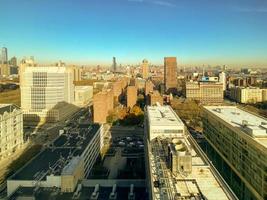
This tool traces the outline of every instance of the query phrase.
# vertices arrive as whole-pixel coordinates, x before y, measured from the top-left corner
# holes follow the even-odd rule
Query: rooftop
[[[187,144],[191,152],[192,158],[192,173],[186,173],[182,172],[174,174],[170,169],[166,161],[168,158],[167,146],[169,145],[172,139],[168,138],[155,139],[150,142],[149,158],[151,174],[152,188],[152,192],[154,195],[155,199],[197,199],[202,199],[217,200],[215,199],[225,200],[229,199],[226,193],[223,188],[217,180],[210,167],[196,151],[186,138],[186,137],[178,139]],[[155,182],[159,182],[159,186],[156,186]]]
[[[35,199],[42,200],[52,199],[63,200],[71,200],[73,199],[88,200],[94,191],[94,187],[82,187],[82,188],[78,197],[74,197],[74,193],[62,193],[61,194],[60,189],[52,188],[39,188],[37,193],[35,190],[35,188],[31,187],[20,187],[13,195],[8,198],[11,199],[16,199],[19,197],[35,197]],[[146,188],[142,187],[134,187],[134,189],[135,199],[142,200],[148,200],[148,196],[146,193]],[[112,191],[112,187],[104,187],[100,186],[98,199],[105,200],[109,200],[109,196]],[[127,187],[117,187],[116,191],[117,193],[117,199],[128,199],[128,194],[131,188]]]
[[[49,66],[38,66],[36,67],[26,67],[25,72],[41,72],[56,73],[63,73],[69,69],[71,68],[65,67]]]
[[[151,126],[174,126],[178,125],[178,126],[182,125],[182,126],[184,125],[180,118],[177,115],[170,106],[147,106],[147,111],[148,115],[149,123]]]
[[[227,123],[232,126],[239,129],[243,132],[248,135],[256,141],[263,145],[263,146],[267,147],[267,121],[266,119],[245,111],[236,107],[237,106],[205,106],[204,108],[211,112],[213,114],[220,118]]]
[[[46,176],[52,174],[56,175],[60,175],[64,167],[68,165],[72,158],[76,156],[80,156],[100,127],[97,123],[93,125],[87,127],[89,128],[83,128],[78,131],[73,132],[71,131],[67,134],[62,134],[52,143],[45,149],[41,152],[32,160],[27,164],[20,170],[9,179],[14,180],[45,180]]]

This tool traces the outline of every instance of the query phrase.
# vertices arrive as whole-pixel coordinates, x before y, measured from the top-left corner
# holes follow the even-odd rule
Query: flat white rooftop
[[[27,67],[25,68],[25,72],[41,72],[56,73],[62,73],[69,69],[68,67],[64,67],[50,66],[38,66],[36,67]]]
[[[150,147],[148,153],[149,164],[150,164],[149,168],[151,171],[151,176],[149,177],[152,182],[158,181],[165,184],[161,185],[163,186],[156,187],[152,184],[152,192],[155,200],[163,200],[175,199],[178,192],[181,200],[183,196],[185,199],[194,199],[200,199],[199,197],[200,191],[206,199],[213,200],[229,200],[229,199],[224,189],[217,180],[215,176],[212,172],[210,167],[196,151],[186,138],[178,138],[184,141],[190,145],[192,156],[192,171],[189,175],[180,174],[176,174],[172,173],[165,162],[167,157],[167,152],[164,151],[165,147],[163,146],[168,145],[167,139],[161,138],[160,140],[159,138],[155,139],[149,143]]]
[[[149,123],[152,126],[171,126],[184,125],[180,118],[177,115],[170,106],[148,106],[147,108]]]
[[[263,145],[263,146],[267,147],[267,120],[256,115],[250,113],[238,108],[235,106],[204,106],[204,108],[211,112],[213,114],[217,116],[227,123],[232,126],[240,129],[241,131],[250,136],[256,141]]]

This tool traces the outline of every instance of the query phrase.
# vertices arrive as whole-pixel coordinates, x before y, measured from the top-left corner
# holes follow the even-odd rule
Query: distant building
[[[93,96],[93,86],[75,86],[75,92],[74,90],[75,94],[74,97],[75,105],[80,106],[84,106],[86,105],[92,100]]]
[[[226,76],[225,72],[220,72],[219,75],[219,82],[223,84],[223,91],[227,90],[226,89]]]
[[[266,177],[267,161],[267,120],[233,106],[205,106],[203,115],[204,135],[211,149],[206,152],[210,153],[212,148],[224,162],[214,161],[213,163],[219,162],[220,167],[228,178],[227,178],[234,191],[240,199],[266,199],[267,195],[267,181]],[[213,152],[213,158],[217,158],[215,156]]]
[[[17,66],[17,58],[16,57],[12,57],[10,60],[9,64],[12,66]]]
[[[106,120],[109,113],[113,108],[113,90],[109,89],[108,90],[100,92],[94,95],[93,100],[93,119],[95,123],[106,123]]]
[[[71,67],[73,71],[73,77],[74,75],[73,81],[81,81],[82,79],[82,68],[77,66],[71,66]]]
[[[8,77],[10,74],[10,68],[8,64],[1,64],[0,67],[1,65],[0,69],[1,75],[5,77]]]
[[[267,89],[261,89],[257,87],[234,87],[230,88],[230,98],[235,101],[241,103],[255,103],[267,101],[265,94],[266,94]]]
[[[115,72],[117,72],[117,68],[116,57],[113,57],[112,71]]]
[[[8,64],[8,51],[6,47],[2,47],[2,53],[1,58],[2,64]]]
[[[171,92],[175,91],[177,88],[177,64],[176,57],[165,57],[164,60],[164,79],[165,91],[168,92],[170,91]]]
[[[154,87],[154,83],[153,85],[152,81],[148,80],[145,82],[145,95],[148,95],[149,93],[149,92],[153,91]]]
[[[137,100],[137,90],[136,86],[128,86],[127,89],[127,107],[128,107],[132,108],[135,104],[136,106]]]
[[[213,103],[222,103],[224,95],[223,94],[223,85],[222,83],[214,82],[187,82],[186,85],[186,98],[199,101],[202,103],[208,103],[206,104]]]
[[[142,62],[142,76],[145,80],[146,79],[149,77],[149,64],[147,60],[145,58]]]
[[[121,97],[123,90],[123,81],[121,80],[117,80],[117,81],[113,83],[113,89],[115,101],[119,102],[118,101],[122,98]]]
[[[74,101],[74,94],[73,73],[71,69],[66,67],[26,67],[24,72],[21,77],[22,81],[21,88],[21,106],[24,114],[25,120],[31,120],[44,122],[45,121],[55,122],[65,118],[72,114],[72,113],[78,109],[77,107],[73,105]]]
[[[157,90],[154,90],[150,92],[147,97],[148,97],[147,100],[148,100],[147,104],[151,106],[156,105],[158,103],[159,105],[163,105],[163,98]]]
[[[0,104],[0,160],[9,156],[14,153],[17,149],[21,148],[24,143],[23,126],[23,116],[22,112],[20,108],[14,105],[10,104]]]

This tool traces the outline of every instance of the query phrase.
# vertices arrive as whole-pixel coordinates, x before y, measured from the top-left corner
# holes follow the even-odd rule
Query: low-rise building
[[[230,93],[230,98],[235,101],[241,103],[255,103],[262,102],[267,100],[266,97],[266,93],[267,89],[261,89],[257,87],[231,87],[230,90],[229,95]]]
[[[75,86],[75,88],[74,93],[75,91],[74,98],[75,104],[79,106],[84,106],[86,105],[92,100],[93,96],[93,86]]]
[[[23,129],[23,114],[20,108],[15,105],[9,104],[0,104],[0,160],[3,158],[7,157],[23,146],[24,142]]]
[[[224,93],[223,90],[223,83],[215,82],[210,82],[203,81],[199,82],[187,82],[186,85],[186,98],[199,101],[202,103],[207,104],[218,104],[223,102]]]
[[[163,98],[159,92],[160,91],[154,90],[150,92],[147,96],[147,104],[151,106],[156,105],[158,103],[161,105],[163,105]]]
[[[103,126],[96,124],[78,130],[70,130],[66,133],[62,134],[47,147],[31,160],[23,167],[7,180],[7,194],[9,196],[20,187],[51,188],[57,188],[62,192],[74,192],[78,182],[88,176],[101,150],[101,140],[103,140]]]
[[[148,106],[147,109],[147,124],[149,124],[148,131],[148,137],[150,141],[155,138],[158,137],[166,137],[164,136],[173,137],[178,137],[183,135],[184,133],[184,125],[182,121],[173,110],[170,106]]]

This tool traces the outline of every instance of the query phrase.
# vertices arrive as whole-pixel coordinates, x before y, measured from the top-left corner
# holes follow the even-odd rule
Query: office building
[[[93,119],[95,123],[106,123],[106,119],[109,113],[113,108],[113,90],[109,89],[102,91],[94,95],[93,100]]]
[[[147,127],[146,139],[146,151],[147,189],[149,195],[149,199],[153,200],[192,199],[218,199],[222,200],[233,199],[234,195],[231,190],[228,190],[226,185],[218,178],[219,174],[215,173],[213,169],[207,162],[197,143],[192,140],[191,135],[187,134],[184,124],[170,106],[147,106],[145,121],[145,127]]]
[[[15,152],[18,149],[22,147],[24,143],[23,130],[23,115],[21,109],[15,105],[11,104],[0,104],[0,160],[9,156]]]
[[[147,100],[147,104],[151,106],[156,105],[156,104],[163,105],[163,98],[160,94],[159,91],[155,90],[151,91],[147,96],[148,98]]]
[[[137,90],[136,86],[128,86],[127,89],[127,107],[128,107],[132,108],[135,104],[136,106],[137,98]]]
[[[233,87],[231,88],[230,89],[230,98],[235,101],[241,103],[255,103],[262,102],[266,101],[265,94],[265,93],[267,89],[261,89],[257,87]]]
[[[206,104],[210,104],[215,103],[213,104],[218,104],[223,102],[223,84],[218,82],[209,82],[203,81],[201,82],[187,82],[186,85],[186,98],[199,101],[202,103]]]
[[[152,90],[153,92],[154,86],[154,85],[151,80],[147,80],[145,83],[145,95],[148,95]]]
[[[238,195],[239,199],[249,200],[250,199],[256,199],[263,200],[267,198],[267,140],[267,120],[251,113],[245,111],[233,106],[204,106],[204,121],[203,119],[204,126],[204,135],[207,141],[223,160],[228,167],[224,166],[224,170],[227,170],[227,176],[232,177],[230,180],[234,186],[235,191]],[[229,167],[232,170],[228,170]]]
[[[164,79],[165,91],[168,92],[170,91],[171,92],[175,91],[177,87],[177,64],[176,57],[165,57],[164,60]]]
[[[30,121],[34,120],[35,121],[46,122],[44,121],[53,122],[58,121],[64,119],[69,116],[79,108],[73,105],[74,101],[74,93],[73,74],[71,69],[66,67],[26,67],[22,75],[21,79],[23,79],[21,86],[21,105],[24,115],[24,119]]]
[[[93,94],[93,86],[75,86],[74,97],[75,105],[82,107],[88,105],[91,100],[92,102]]]
[[[2,64],[8,64],[8,52],[6,47],[2,47],[2,53],[1,58]]]
[[[81,128],[74,130],[70,130],[62,134],[36,156],[7,180],[7,194],[9,196],[20,187],[34,187],[35,189],[44,188],[56,188],[62,193],[67,193],[74,192],[79,182],[86,178],[89,174],[96,160],[100,153],[101,147],[101,140],[103,140],[103,127],[98,124],[94,124],[85,128]]]
[[[147,60],[145,58],[142,62],[142,67],[141,65],[142,69],[142,75],[143,79],[147,79],[149,76],[149,64]]]

